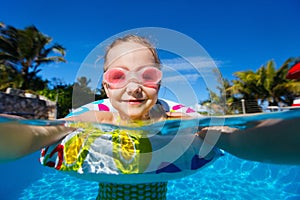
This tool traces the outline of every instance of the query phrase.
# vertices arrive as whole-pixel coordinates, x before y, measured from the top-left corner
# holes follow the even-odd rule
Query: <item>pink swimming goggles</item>
[[[133,80],[138,83],[146,87],[155,88],[157,88],[160,81],[162,77],[162,72],[156,67],[151,66],[147,66],[142,68],[137,71],[129,71],[123,68],[112,68],[107,70],[104,74],[104,81],[108,84],[110,88],[115,89],[123,88],[125,86],[131,81]]]

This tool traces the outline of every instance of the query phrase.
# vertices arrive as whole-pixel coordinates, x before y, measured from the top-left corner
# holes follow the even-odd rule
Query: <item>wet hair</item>
[[[156,64],[159,66],[160,64],[161,63],[156,50],[154,46],[151,44],[149,40],[143,37],[135,35],[127,35],[121,38],[118,38],[111,43],[107,48],[104,57],[104,71],[106,71],[108,67],[107,64],[107,56],[110,50],[114,47],[122,43],[127,42],[134,42],[143,46],[144,46],[149,49],[153,56]]]

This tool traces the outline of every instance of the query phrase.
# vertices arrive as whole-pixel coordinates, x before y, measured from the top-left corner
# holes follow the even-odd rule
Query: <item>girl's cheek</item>
[[[109,98],[113,99],[117,99],[121,97],[124,92],[121,91],[123,90],[117,89],[113,89],[115,90],[110,90],[109,93],[110,97]]]

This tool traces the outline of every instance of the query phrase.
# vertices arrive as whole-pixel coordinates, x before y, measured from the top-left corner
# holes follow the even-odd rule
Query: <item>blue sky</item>
[[[213,59],[217,61],[219,69],[224,77],[231,80],[234,72],[241,70],[255,70],[272,58],[279,67],[287,58],[300,56],[300,0],[277,1],[267,0],[255,0],[247,1],[231,0],[225,1],[221,0],[199,1],[195,0],[191,1],[142,1],[138,0],[128,1],[99,1],[95,0],[77,1],[65,1],[59,0],[45,1],[35,0],[21,1],[13,0],[1,1],[0,21],[18,28],[23,28],[30,25],[34,25],[42,32],[52,37],[54,41],[60,43],[67,49],[67,64],[57,64],[43,67],[42,76],[49,79],[53,77],[61,78],[65,83],[73,83],[81,63],[89,53],[93,49],[102,41],[114,35],[129,29],[144,27],[162,27],[178,31],[187,35],[200,43]]]

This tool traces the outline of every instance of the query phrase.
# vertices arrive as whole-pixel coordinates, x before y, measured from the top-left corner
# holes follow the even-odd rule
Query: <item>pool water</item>
[[[289,200],[300,200],[300,165],[279,165],[262,163],[243,160],[235,157],[225,152],[225,155],[216,160],[213,164],[206,167],[200,170],[195,174],[178,180],[169,181],[167,198],[171,200],[175,199],[194,200],[228,200],[245,200],[249,199],[254,200],[276,200],[280,199]],[[80,200],[82,199],[87,200],[96,198],[98,190],[98,183],[75,178],[50,168],[41,166],[39,162],[39,151],[28,156],[13,162],[0,164],[0,200],[12,200],[16,199],[27,200],[31,199]],[[225,120],[225,125],[230,125],[242,128],[251,121],[268,119],[271,115],[274,118],[288,118],[299,117],[299,111],[288,112],[282,115],[282,113],[236,118],[229,118]],[[172,131],[172,126],[176,130],[175,122],[169,122],[173,124],[166,123],[167,132]],[[202,119],[199,123],[204,126],[211,125],[209,119]],[[38,125],[43,125],[48,121],[40,121]],[[183,126],[189,126],[191,122],[182,123]],[[4,119],[0,119],[0,121],[5,123]]]
[[[256,200],[269,199],[275,200],[279,199],[292,200],[300,200],[300,166],[294,166],[274,165],[242,160],[229,154],[226,154],[211,165],[201,170],[193,175],[179,180],[169,181],[167,198],[171,200],[175,199],[196,200],[229,199],[234,200],[243,200],[247,199]],[[94,200],[97,195],[98,183],[75,178],[65,174],[46,167],[41,166],[38,161],[39,154],[38,152],[14,162],[2,164],[0,166],[0,189],[0,200],[9,200],[20,199],[24,200],[33,199],[42,199],[79,200],[83,199],[88,200]]]

